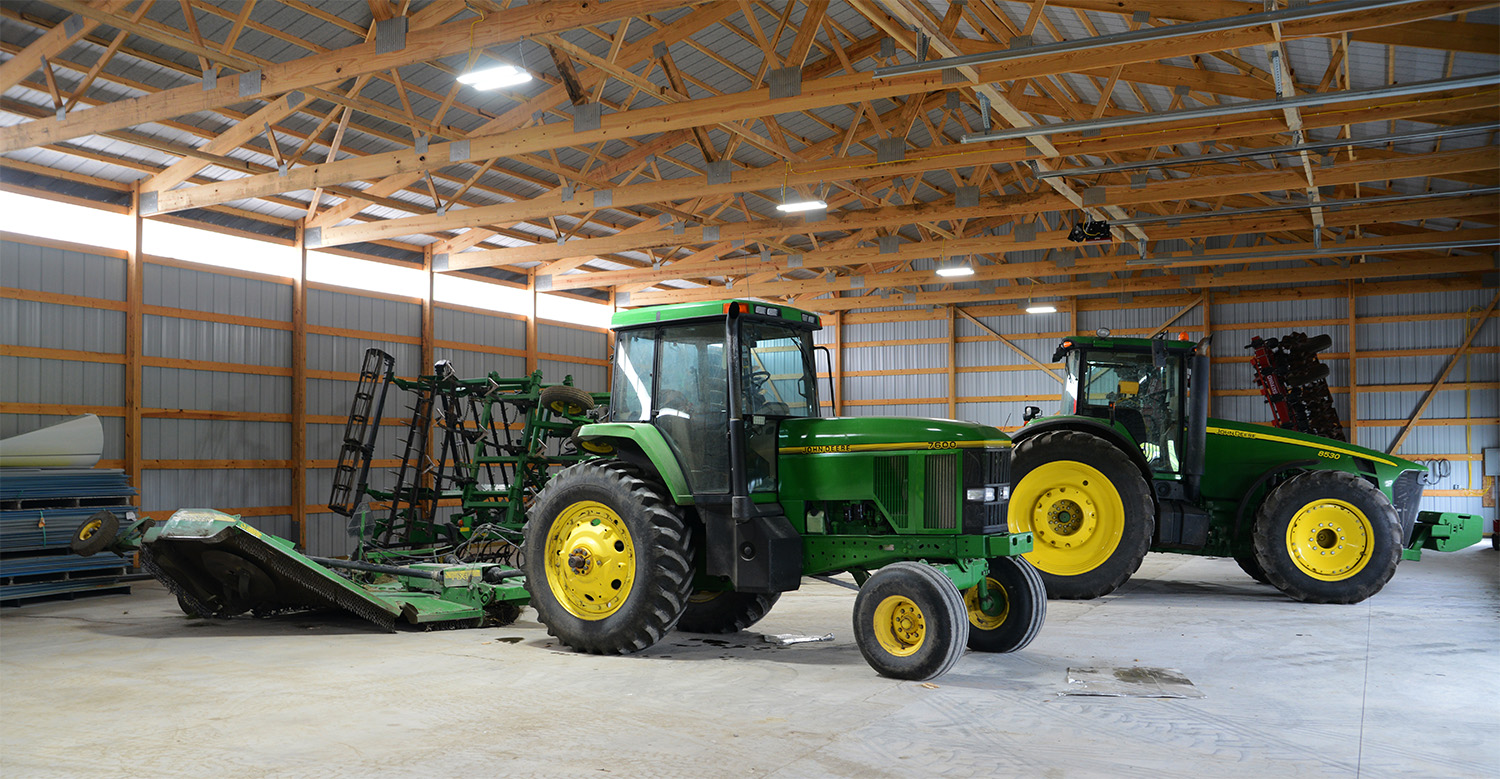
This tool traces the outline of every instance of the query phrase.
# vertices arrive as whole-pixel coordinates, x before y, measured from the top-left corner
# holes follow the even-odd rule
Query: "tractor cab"
[[[1112,339],[1094,338],[1065,340],[1053,359],[1064,359],[1066,374],[1061,412],[1105,421],[1127,433],[1153,473],[1181,474],[1186,434],[1185,411],[1190,383],[1190,362],[1198,346],[1189,342],[1158,339]]]

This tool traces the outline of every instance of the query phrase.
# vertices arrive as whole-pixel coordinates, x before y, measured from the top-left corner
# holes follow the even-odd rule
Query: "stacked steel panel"
[[[74,556],[69,547],[72,537],[91,515],[106,508],[124,521],[134,509],[135,492],[122,470],[90,468],[5,468],[0,471],[0,605],[16,605],[35,599],[91,593],[130,592],[124,580],[130,573],[129,563],[113,553],[102,553],[86,558]]]

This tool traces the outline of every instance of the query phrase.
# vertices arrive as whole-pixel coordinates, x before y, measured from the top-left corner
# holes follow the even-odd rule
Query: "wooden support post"
[[[1483,327],[1500,302],[1500,294],[1497,293],[1468,334],[1462,344],[1457,348],[1445,367],[1426,392],[1421,402],[1402,428],[1399,434],[1386,451],[1387,455],[1396,453],[1404,440],[1413,428],[1452,369],[1467,352],[1474,338]]]
[[[1348,351],[1347,365],[1348,377],[1347,381],[1348,413],[1348,441],[1353,444],[1358,442],[1359,419],[1358,412],[1357,367],[1357,326],[1356,297],[1354,291],[1354,282],[1351,278],[1347,284],[1347,328]]]
[[[843,352],[845,339],[844,328],[844,312],[840,311],[834,313],[835,331],[835,340],[833,353],[834,361],[831,367],[833,372],[834,403],[833,410],[835,417],[842,415],[843,400],[845,393],[844,380]]]
[[[140,189],[138,181],[132,190],[131,211],[133,222],[133,238],[132,249],[127,256],[126,295],[125,391],[124,399],[125,415],[124,450],[125,469],[129,482],[138,492],[138,507],[145,509],[146,497],[142,477],[143,442],[142,435],[142,389],[143,293],[143,220],[140,204]]]
[[[957,393],[956,350],[957,338],[956,334],[957,320],[956,306],[948,305],[948,316],[947,369],[948,391],[948,414],[950,419],[957,419]]]
[[[292,311],[291,386],[291,513],[298,549],[307,549],[307,435],[306,406],[307,382],[307,291],[306,287],[308,254],[305,238],[305,218],[297,223],[295,238],[299,259],[299,271],[293,285]]]
[[[1202,304],[1203,338],[1211,338],[1213,334],[1212,325],[1212,291],[1205,291]],[[1213,358],[1215,351],[1211,344],[1209,351],[1209,369],[1212,374]],[[1212,417],[1213,409],[1213,395],[1211,391],[1208,400],[1208,414]],[[1208,385],[1212,388],[1212,376],[1210,374]]]
[[[1079,330],[1078,301],[1077,297],[1074,297],[1070,299],[1069,321],[1070,319],[1069,330],[1069,334],[1075,336],[1080,334]]]
[[[537,325],[537,298],[536,279],[534,274],[529,274],[527,278],[528,306],[527,310],[525,352],[526,366],[525,370],[529,374],[538,369],[538,363],[537,352],[538,348]]]
[[[604,355],[606,362],[605,390],[610,391],[613,387],[613,370],[614,362],[613,358],[616,345],[616,337],[613,328],[607,328],[605,332],[606,340],[606,354]],[[611,287],[608,292],[608,299],[612,313],[618,310],[616,299],[616,291]]]
[[[423,266],[426,276],[426,282],[422,299],[420,344],[422,364],[418,373],[423,374],[431,372],[435,359],[435,339],[433,303],[435,280],[435,273],[433,267],[433,254],[430,244],[424,252]]]

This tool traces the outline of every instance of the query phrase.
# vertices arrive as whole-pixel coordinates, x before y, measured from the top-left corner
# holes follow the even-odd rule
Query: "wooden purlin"
[[[353,161],[339,161],[297,169],[284,176],[265,174],[174,193],[161,199],[162,211],[201,207],[238,199],[397,174],[408,174],[457,162],[483,160],[504,155],[583,145],[651,133],[690,129],[701,124],[757,118],[769,114],[802,111],[848,103],[909,95],[1100,67],[1199,54],[1221,48],[1262,44],[1275,39],[1268,29],[1246,29],[1207,40],[1188,39],[1102,49],[1087,56],[1044,56],[981,67],[979,82],[949,82],[939,73],[873,80],[863,73],[803,82],[800,95],[772,99],[768,87],[682,103],[629,110],[605,116],[597,130],[576,131],[542,127],[522,128],[494,135],[472,135],[460,144],[434,144],[421,156],[413,150],[394,151]],[[1477,0],[1435,0],[1423,3],[1282,27],[1286,37],[1337,32],[1354,25],[1394,24],[1482,6]],[[4,149],[4,134],[10,127],[0,129],[0,149]]]
[[[463,21],[407,33],[404,48],[391,52],[378,51],[375,42],[360,43],[329,54],[315,55],[260,68],[245,58],[179,38],[171,43],[178,49],[243,71],[239,76],[221,78],[214,89],[187,86],[113,103],[85,112],[76,112],[66,119],[40,120],[0,129],[0,153],[235,104],[251,99],[268,99],[293,90],[309,89],[376,72],[536,35],[653,13],[693,4],[692,0],[617,0],[602,5],[588,0],[547,0],[488,15],[482,23]],[[79,0],[52,0],[52,4],[124,30],[154,38],[156,34]],[[243,81],[254,74],[259,76],[258,84]]]

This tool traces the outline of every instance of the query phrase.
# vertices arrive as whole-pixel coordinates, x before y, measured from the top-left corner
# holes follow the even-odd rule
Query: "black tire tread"
[[[1047,592],[1039,571],[1022,557],[997,557],[990,560],[990,577],[1004,580],[1017,579],[1015,588],[1007,586],[1007,597],[1014,600],[1011,595],[1013,591],[1023,594],[1034,601],[1028,619],[1024,625],[1003,624],[993,631],[983,631],[970,624],[968,646],[971,650],[983,652],[1008,653],[1018,651],[1031,643],[1039,633],[1046,617]],[[996,571],[997,566],[1006,566],[1009,571]]]
[[[1378,489],[1364,479],[1346,472],[1325,470],[1308,472],[1277,487],[1266,499],[1258,512],[1253,531],[1256,558],[1271,585],[1290,597],[1301,602],[1348,604],[1361,602],[1378,592],[1392,577],[1401,558],[1400,528],[1395,509]],[[1384,559],[1372,559],[1357,576],[1338,582],[1323,582],[1283,569],[1282,563],[1291,566],[1284,553],[1285,526],[1278,518],[1319,496],[1340,498],[1356,504],[1360,498],[1370,500],[1380,511],[1364,513],[1371,523],[1378,554],[1383,553]],[[1380,545],[1378,535],[1387,534],[1386,545]]]
[[[678,631],[711,634],[725,634],[739,632],[753,625],[766,616],[780,597],[780,593],[752,593],[727,591],[710,601],[696,603],[689,601],[677,626]]]
[[[691,591],[693,569],[690,529],[674,505],[664,499],[655,485],[642,478],[639,470],[614,459],[579,463],[560,471],[538,494],[533,507],[543,507],[553,494],[568,488],[573,483],[596,471],[616,491],[641,507],[649,523],[659,560],[654,570],[638,572],[636,586],[647,601],[640,611],[640,619],[605,636],[588,636],[569,632],[559,617],[572,617],[541,592],[546,586],[544,555],[540,550],[545,544],[544,518],[538,515],[526,524],[526,543],[533,553],[527,555],[527,581],[531,583],[532,605],[550,634],[575,650],[593,654],[629,654],[645,650],[674,629],[683,612]]]
[[[1036,450],[1060,452],[1051,459],[1072,459],[1086,462],[1083,457],[1092,455],[1131,482],[1123,485],[1112,476],[1111,481],[1119,493],[1126,512],[1124,533],[1114,555],[1102,565],[1084,574],[1061,576],[1038,570],[1050,599],[1093,599],[1112,592],[1127,581],[1138,570],[1150,546],[1155,522],[1155,507],[1149,487],[1136,465],[1127,454],[1103,438],[1082,431],[1059,430],[1046,432],[1024,440],[1014,448],[1012,485],[1019,485],[1024,477],[1036,465],[1027,461],[1037,457]],[[1040,458],[1036,464],[1051,461]],[[1106,470],[1095,465],[1100,471],[1110,475]]]
[[[591,394],[580,388],[567,385],[555,385],[544,388],[539,395],[539,401],[543,407],[551,408],[554,403],[559,401],[580,407],[584,411],[595,408],[596,404]]]
[[[872,667],[883,676],[913,681],[924,681],[946,674],[962,656],[966,648],[969,624],[966,607],[957,588],[948,577],[930,566],[920,562],[904,561],[888,565],[877,571],[861,588],[854,610],[854,634],[861,653]],[[899,576],[909,576],[925,581],[938,595],[941,605],[948,613],[946,634],[934,634],[929,639],[940,641],[943,652],[933,658],[928,665],[901,669],[882,667],[879,656],[872,657],[872,651],[882,651],[873,636],[869,635],[862,624],[862,601],[870,597],[871,586]]]

